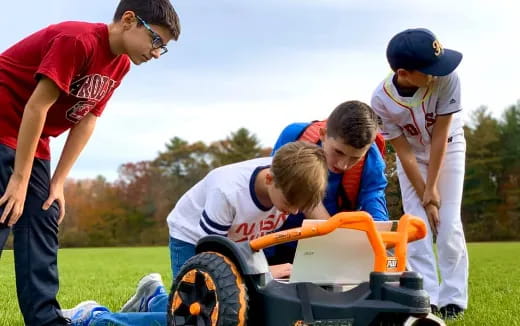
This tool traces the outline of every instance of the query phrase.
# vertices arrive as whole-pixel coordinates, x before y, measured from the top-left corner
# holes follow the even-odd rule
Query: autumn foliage
[[[60,231],[61,246],[116,246],[163,245],[168,243],[168,230],[166,224],[166,217],[181,196],[212,169],[219,166],[262,156],[269,156],[271,148],[261,148],[255,135],[243,128],[233,133],[226,139],[207,145],[201,142],[189,143],[177,137],[172,138],[154,160],[123,164],[119,169],[119,178],[113,182],[109,182],[101,176],[93,180],[68,180],[65,186],[67,205],[66,216]]]

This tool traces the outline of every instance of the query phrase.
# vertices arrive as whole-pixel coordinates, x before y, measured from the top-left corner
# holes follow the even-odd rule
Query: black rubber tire
[[[248,305],[247,289],[239,270],[231,260],[220,253],[212,252],[203,252],[191,258],[184,264],[171,289],[168,307],[168,326],[245,326],[247,317]],[[195,305],[194,311],[200,311],[195,314],[189,309]]]

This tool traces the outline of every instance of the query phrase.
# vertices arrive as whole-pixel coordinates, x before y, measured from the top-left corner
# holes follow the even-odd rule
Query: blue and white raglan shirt
[[[213,170],[204,178],[182,196],[167,218],[170,237],[196,245],[198,240],[204,236],[212,234],[226,236],[235,242],[248,241],[272,232],[281,226],[286,220],[286,214],[279,211],[274,207],[264,207],[256,197],[254,189],[256,177],[261,170],[270,166],[272,162],[272,157],[267,157],[249,160],[220,167]]]

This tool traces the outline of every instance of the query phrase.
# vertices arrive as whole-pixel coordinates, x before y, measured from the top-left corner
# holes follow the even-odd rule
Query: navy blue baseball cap
[[[449,74],[454,71],[462,60],[462,54],[456,50],[444,49],[433,33],[427,29],[423,28],[418,28],[414,29],[408,29],[397,34],[390,40],[387,49],[387,60],[394,71],[400,68],[408,70],[416,70],[429,75],[438,76],[444,76]]]

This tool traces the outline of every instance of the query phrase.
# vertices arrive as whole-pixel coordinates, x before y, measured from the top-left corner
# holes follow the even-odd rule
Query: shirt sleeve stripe
[[[222,233],[217,232],[212,230],[205,225],[201,219],[199,223],[199,224],[203,231],[207,233],[209,235],[217,235],[226,236],[227,234],[226,232]]]
[[[204,224],[205,223],[212,227],[213,229],[226,232],[230,229],[231,225],[222,225],[215,222],[210,219],[205,210],[202,213],[203,218],[201,219],[204,220]]]

